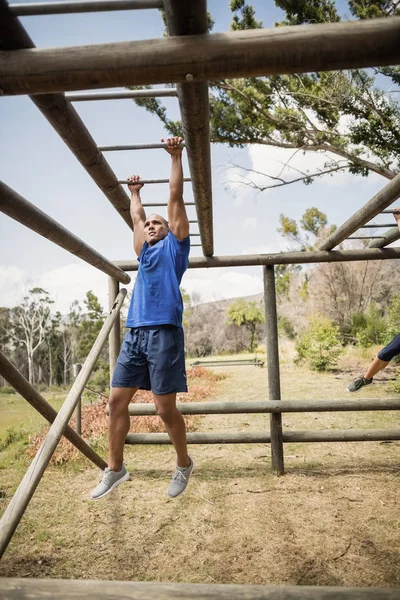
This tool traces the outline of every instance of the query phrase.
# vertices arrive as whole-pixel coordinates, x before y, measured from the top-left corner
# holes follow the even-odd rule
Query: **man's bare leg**
[[[372,362],[370,366],[367,370],[364,375],[364,378],[368,380],[372,379],[377,373],[385,368],[389,363],[389,361],[384,361],[376,357]]]
[[[176,393],[170,393],[172,394],[159,395],[153,394],[154,401],[158,414],[163,421],[176,451],[177,455],[177,463],[178,467],[185,468],[189,467],[191,463],[187,450],[186,428],[184,420],[182,415],[176,407]]]
[[[122,467],[125,442],[126,435],[128,434],[130,426],[130,420],[128,406],[132,399],[138,388],[112,388],[109,403],[109,453],[108,466],[113,471],[120,471]]]

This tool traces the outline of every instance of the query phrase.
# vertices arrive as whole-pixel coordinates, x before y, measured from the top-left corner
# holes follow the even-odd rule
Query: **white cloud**
[[[196,292],[200,297],[202,302],[207,302],[251,295],[263,292],[263,282],[261,276],[245,274],[231,269],[189,270],[185,275],[181,286],[190,294]]]
[[[259,173],[252,173],[242,172],[242,181],[250,175],[255,184],[261,186],[279,184],[279,180],[275,181],[264,176],[262,173],[267,173],[273,177],[279,177],[285,180],[291,180],[302,176],[303,173],[312,174],[323,168],[325,163],[331,160],[341,160],[341,158],[331,153],[297,151],[288,149],[278,148],[261,145],[249,145],[249,155],[251,162],[251,168]],[[384,186],[384,179],[380,176],[373,173],[367,178],[363,178],[355,176],[347,172],[333,172],[332,175],[326,175],[321,178],[321,183],[328,185],[345,185],[355,181],[356,177],[368,183],[374,184],[379,180]],[[343,128],[347,128],[347,124],[344,121]],[[236,174],[236,176],[239,181],[240,174]]]
[[[0,279],[2,283],[0,291],[0,305],[11,307],[19,303],[28,290],[34,287],[40,287],[46,290],[54,301],[54,308],[65,315],[74,299],[82,302],[87,291],[92,290],[104,308],[108,308],[108,277],[97,269],[83,263],[74,263],[47,271],[36,277],[29,277],[27,273],[15,267],[0,267]]]
[[[246,217],[243,222],[242,227],[245,229],[254,229],[258,227],[258,222],[256,218],[254,217]]]

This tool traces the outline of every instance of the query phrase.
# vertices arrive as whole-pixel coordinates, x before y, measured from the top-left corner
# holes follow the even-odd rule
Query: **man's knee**
[[[158,406],[157,409],[157,413],[158,415],[166,425],[168,425],[172,424],[180,413],[179,412],[175,406],[170,406],[167,405],[163,406]]]
[[[137,389],[123,388],[112,388],[108,403],[109,407],[109,411],[110,415],[124,413],[128,410],[128,406],[133,396]]]

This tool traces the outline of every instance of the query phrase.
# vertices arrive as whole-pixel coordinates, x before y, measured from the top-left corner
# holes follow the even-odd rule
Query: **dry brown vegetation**
[[[285,444],[286,475],[278,478],[270,472],[270,449],[268,445],[216,445],[191,447],[196,469],[187,493],[174,501],[165,496],[174,462],[174,453],[171,447],[127,447],[126,460],[132,479],[101,501],[89,502],[88,493],[97,481],[98,471],[83,460],[49,467],[0,565],[0,576],[49,577],[189,582],[365,586],[400,586],[399,467],[400,442],[386,443]],[[398,426],[398,413],[393,411],[369,413],[320,413],[284,415],[284,429],[379,428]],[[282,370],[283,398],[346,398],[345,386],[350,376],[341,374],[318,374],[283,363]],[[211,399],[227,401],[240,399],[259,400],[267,397],[266,370],[248,366],[215,369],[229,377],[217,383]],[[200,418],[198,430],[224,431],[269,429],[269,417],[262,415],[217,415]],[[7,502],[18,483],[19,473],[0,471],[0,488],[6,492]],[[387,397],[390,391],[388,385],[378,382],[364,391],[363,397]]]

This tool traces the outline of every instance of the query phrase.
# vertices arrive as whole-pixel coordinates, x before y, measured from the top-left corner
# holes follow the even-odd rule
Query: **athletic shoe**
[[[167,492],[168,496],[172,497],[176,497],[183,493],[186,490],[190,476],[194,469],[194,465],[193,461],[189,456],[190,464],[187,468],[177,467],[175,472],[172,478],[171,483],[169,487]]]
[[[369,379],[366,379],[362,376],[358,376],[360,377],[355,378],[353,382],[350,383],[347,387],[347,391],[352,392],[358,392],[361,388],[370,384],[373,382],[373,378]]]
[[[124,465],[123,465],[121,470],[117,472],[111,470],[110,468],[106,467],[103,473],[102,479],[98,486],[91,491],[90,497],[95,500],[99,499],[105,496],[109,493],[115,488],[122,483],[129,479],[129,474],[126,469]]]

